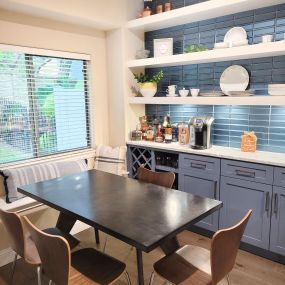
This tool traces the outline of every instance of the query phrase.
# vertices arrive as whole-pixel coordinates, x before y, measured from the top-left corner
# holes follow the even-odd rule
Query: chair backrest
[[[171,172],[155,172],[147,169],[143,167],[139,167],[137,171],[137,176],[139,181],[144,182],[150,183],[161,186],[169,188],[172,188],[173,184],[175,180],[175,174]]]
[[[70,248],[67,241],[63,237],[47,234],[43,232],[36,227],[29,221],[27,217],[24,217],[23,219],[30,233],[39,253],[40,258],[42,263],[42,267],[45,274],[54,283],[58,285],[68,285],[71,258],[70,252]]]
[[[1,209],[0,210],[0,217],[5,228],[8,234],[9,239],[11,246],[12,249],[19,255],[24,258],[25,258],[25,242],[23,226],[20,216],[19,216],[15,213],[5,211]]]
[[[211,262],[212,280],[212,284],[216,284],[226,276],[233,269],[238,251],[241,239],[245,230],[247,224],[253,210],[249,210],[242,220],[236,225],[230,228],[217,231],[214,235],[212,239],[211,246]]]

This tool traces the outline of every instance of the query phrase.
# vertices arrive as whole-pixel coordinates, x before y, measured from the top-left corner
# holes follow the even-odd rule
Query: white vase
[[[152,97],[156,94],[157,90],[157,83],[151,82],[144,82],[146,83],[141,83],[139,84],[140,88],[140,93],[141,93],[143,97]]]

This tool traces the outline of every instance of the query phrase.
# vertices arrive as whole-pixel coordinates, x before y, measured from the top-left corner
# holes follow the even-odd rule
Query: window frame
[[[93,148],[94,134],[92,120],[92,114],[93,106],[91,106],[92,101],[91,98],[91,85],[89,81],[90,73],[91,56],[87,54],[52,50],[10,45],[0,43],[0,50],[6,52],[23,53],[25,58],[25,65],[30,64],[32,65],[33,56],[39,56],[64,59],[77,60],[82,60],[84,68],[83,77],[84,75],[84,96],[85,102],[86,124],[86,131],[88,135],[87,142],[87,146],[77,149],[66,150],[48,154],[41,155],[39,151],[39,143],[36,142],[40,138],[36,135],[37,121],[35,118],[35,112],[32,112],[29,116],[32,131],[33,157],[4,163],[0,163],[1,168],[4,167],[12,167],[22,165],[28,165],[61,159],[74,158],[78,158],[87,159],[95,156],[95,149]],[[34,78],[29,76],[30,70],[27,69],[28,96],[29,104],[33,105],[34,95],[34,88],[29,85],[34,83],[28,78]]]

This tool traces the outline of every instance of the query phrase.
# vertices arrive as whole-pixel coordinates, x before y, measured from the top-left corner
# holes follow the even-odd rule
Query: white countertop
[[[256,151],[255,153],[251,153],[241,152],[241,150],[236,148],[232,148],[219,146],[214,146],[210,149],[202,150],[198,150],[192,149],[188,146],[183,146],[178,143],[169,143],[171,144],[142,141],[127,141],[127,144],[136,146],[141,147],[147,147],[155,149],[174,151],[192,154],[208,156],[220,158],[230,159],[244,161],[269,165],[285,167],[285,153],[280,153],[260,151]]]

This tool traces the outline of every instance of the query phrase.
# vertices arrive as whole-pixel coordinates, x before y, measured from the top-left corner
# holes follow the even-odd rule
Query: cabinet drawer
[[[274,170],[274,185],[277,186],[285,187],[285,168],[277,167],[275,167]]]
[[[271,184],[272,186],[273,180],[273,167],[264,165],[237,161],[231,160],[225,160],[223,159],[221,163],[221,172],[222,176],[224,176],[242,179],[266,184]]]
[[[219,176],[220,174],[220,159],[203,156],[193,155],[180,154],[179,161],[179,168],[182,169],[188,170],[194,173],[198,173],[206,175],[208,174],[212,176]]]

